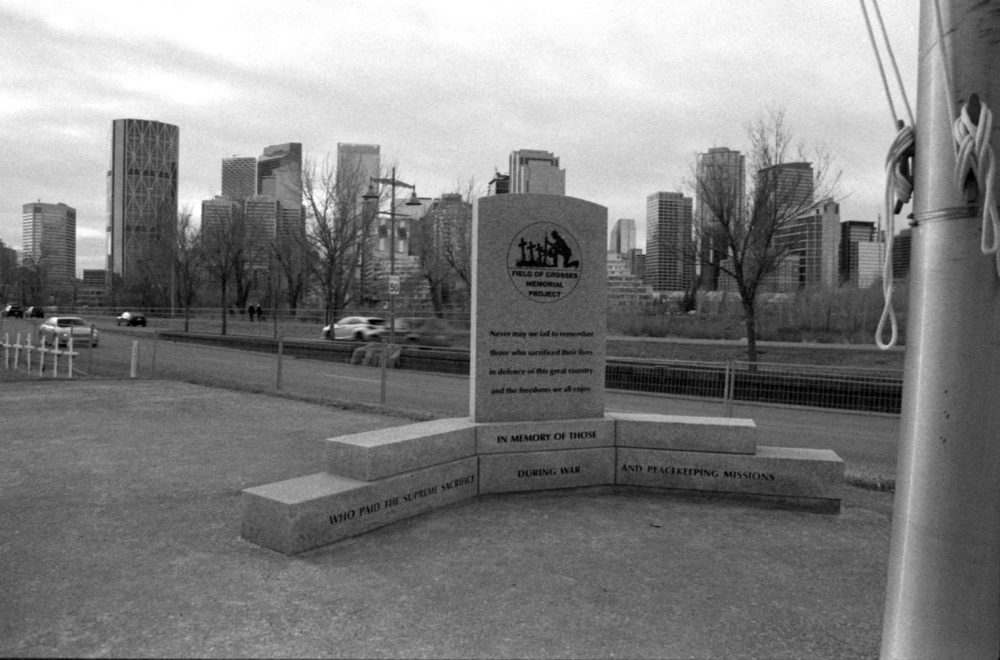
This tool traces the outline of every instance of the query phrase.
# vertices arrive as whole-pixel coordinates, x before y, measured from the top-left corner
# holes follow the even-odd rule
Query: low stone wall
[[[327,471],[244,490],[243,537],[257,544],[291,555],[326,545],[424,512],[482,494],[603,486],[644,487],[664,490],[727,494],[747,499],[834,513],[840,510],[844,464],[831,450],[781,448],[758,445],[758,430],[752,420],[616,413],[593,419],[476,423],[467,418],[438,420],[327,439]]]

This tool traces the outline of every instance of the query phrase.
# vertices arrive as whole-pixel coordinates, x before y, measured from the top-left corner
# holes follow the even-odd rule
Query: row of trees
[[[387,186],[382,186],[377,199],[366,203],[364,196],[371,182],[360,166],[352,170],[337,169],[330,158],[304,164],[302,175],[303,208],[289,209],[261,196],[236,201],[219,198],[205,206],[200,226],[194,225],[190,208],[180,211],[173,253],[173,276],[177,302],[187,313],[213,288],[222,314],[222,333],[227,330],[227,309],[245,309],[252,294],[264,299],[270,307],[285,307],[293,316],[306,297],[320,300],[328,322],[337,310],[374,305],[386,298],[385,266],[376,256],[375,244],[381,238],[390,250],[395,242],[379,219],[382,207],[395,208]],[[470,283],[471,200],[475,183],[470,182],[463,193],[444,194],[408,230],[410,252],[418,259],[420,284],[426,285],[433,310],[439,313],[456,301],[464,303],[469,297],[454,295]],[[394,239],[399,239],[408,228],[400,226]]]

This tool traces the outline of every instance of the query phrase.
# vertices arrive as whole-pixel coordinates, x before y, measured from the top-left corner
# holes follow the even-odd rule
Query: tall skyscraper
[[[645,282],[656,291],[686,291],[691,287],[694,277],[694,245],[692,236],[693,200],[678,192],[656,192],[647,197],[645,276]]]
[[[243,157],[236,156],[222,160],[222,195],[236,201],[240,201],[257,194],[257,160],[253,157]]]
[[[636,225],[634,219],[629,219],[624,218],[617,220],[612,230],[609,242],[609,252],[620,254],[628,254],[636,248]]]
[[[812,164],[808,162],[793,162],[780,164],[761,170],[758,174],[758,204],[769,203],[778,206],[777,215],[786,220],[806,211],[812,205],[814,197],[814,175]]]
[[[531,193],[565,195],[565,170],[559,168],[559,159],[550,152],[535,150],[518,150],[511,153],[509,161],[510,168],[509,173],[510,178],[509,193]]]
[[[258,159],[256,175],[257,183],[257,194],[273,196],[285,209],[299,209],[302,204],[302,146],[299,142],[266,146]]]
[[[841,235],[839,205],[828,197],[811,206],[784,226],[775,238],[775,246],[784,252],[783,263],[764,288],[785,292],[795,291],[799,288],[810,286],[832,288],[839,284],[840,256],[839,250]]]
[[[338,180],[352,187],[356,187],[360,189],[359,197],[367,191],[370,179],[381,177],[380,145],[343,143],[337,143],[337,172]]]
[[[54,204],[37,202],[22,205],[22,264],[29,268],[36,269],[41,276],[48,290],[72,287],[75,279],[76,245],[76,209],[63,203]]]
[[[107,267],[110,289],[116,298],[118,291],[145,282],[166,291],[169,281],[177,219],[178,189],[179,127],[151,120],[131,119],[116,119],[111,126],[109,167],[107,174],[107,228],[108,240]]]
[[[745,183],[745,155],[724,147],[716,147],[698,155],[696,167],[696,197],[695,220],[699,244],[698,249],[702,280],[701,285],[708,290],[717,290],[719,285],[719,265],[727,256],[727,247],[714,233],[714,228],[719,226],[719,222],[744,223],[746,214]]]

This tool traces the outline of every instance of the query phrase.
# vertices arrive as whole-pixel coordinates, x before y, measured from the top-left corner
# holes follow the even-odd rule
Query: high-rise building
[[[849,220],[841,223],[840,228],[841,232],[839,250],[839,273],[840,283],[852,281],[861,286],[858,279],[859,252],[858,245],[875,242],[877,239],[875,227],[875,223],[866,221]]]
[[[757,205],[768,204],[773,205],[773,213],[783,221],[803,213],[814,203],[814,176],[812,164],[808,162],[793,162],[779,164],[760,170],[758,174]]]
[[[699,244],[699,261],[703,287],[709,290],[717,290],[719,286],[720,263],[727,257],[728,247],[712,231],[721,222],[740,224],[745,222],[746,212],[745,179],[745,155],[724,147],[716,147],[698,155],[696,166],[696,197],[695,220]]]
[[[509,160],[509,193],[533,193],[542,194],[565,195],[565,170],[559,168],[559,159],[550,152],[535,150],[518,150],[511,153]]]
[[[44,203],[40,201],[22,205],[22,264],[37,271],[42,278],[47,291],[52,291],[61,288],[71,288],[75,279],[76,247],[76,209],[63,203]]]
[[[257,194],[257,159],[253,157],[245,157],[233,156],[222,161],[222,195],[236,201],[240,201]]]
[[[285,209],[300,209],[302,205],[302,146],[299,142],[266,146],[257,162],[256,177],[257,181],[256,194],[273,196]]]
[[[359,189],[358,197],[361,204],[360,197],[366,193],[371,179],[381,177],[380,145],[367,144],[337,143],[337,181],[343,185]]]
[[[151,120],[131,119],[116,119],[111,126],[109,167],[107,173],[107,233],[108,237],[107,268],[110,289],[114,297],[118,289],[127,289],[142,281],[154,284],[162,290],[167,290],[172,264],[172,249],[176,232],[178,197],[179,127]]]
[[[494,177],[488,184],[488,195],[506,194],[510,193],[510,175],[496,172]]]
[[[647,196],[645,275],[644,281],[656,291],[685,291],[691,288],[694,277],[694,247],[692,235],[693,209],[693,200],[679,192],[657,192]]]
[[[810,286],[833,288],[839,285],[839,252],[841,233],[840,227],[839,204],[827,197],[816,203],[784,225],[775,238],[775,247],[784,253],[782,267],[764,288],[787,292]]]
[[[623,218],[616,221],[612,229],[609,244],[609,252],[626,255],[636,248],[636,225],[634,219],[630,219]]]

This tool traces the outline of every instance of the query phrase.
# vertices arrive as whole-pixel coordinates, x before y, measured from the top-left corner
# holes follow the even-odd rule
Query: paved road
[[[104,376],[129,377],[133,342],[137,341],[138,377],[145,378],[152,376],[224,385],[264,392],[278,391],[279,365],[278,356],[154,340],[150,331],[108,327],[102,332],[101,345],[90,354],[85,347],[76,361],[77,369]],[[777,406],[740,404],[733,406],[732,416],[752,418],[764,432],[766,444],[833,449],[846,461],[849,476],[879,483],[894,479],[898,436],[898,417]],[[286,358],[280,361],[280,392],[286,395],[354,407],[379,406],[382,395],[382,369],[325,361]],[[417,417],[459,417],[468,415],[469,377],[409,371],[386,370],[385,404]],[[721,402],[717,401],[611,390],[606,393],[606,410],[704,416],[724,416],[727,412]],[[20,323],[7,320],[7,330],[14,332]]]

